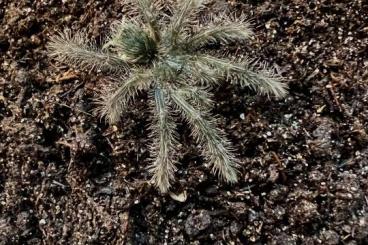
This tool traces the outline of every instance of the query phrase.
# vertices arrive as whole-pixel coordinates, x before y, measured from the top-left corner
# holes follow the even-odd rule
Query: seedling
[[[149,170],[152,174],[153,183],[164,193],[168,192],[174,179],[176,168],[175,154],[177,145],[177,140],[175,119],[178,115],[188,122],[193,136],[197,141],[207,162],[212,166],[212,171],[228,183],[237,183],[238,162],[234,154],[230,143],[225,137],[223,132],[217,128],[216,121],[210,112],[213,107],[211,96],[212,89],[223,82],[230,81],[252,89],[260,93],[282,98],[286,93],[286,85],[281,82],[282,78],[274,69],[250,60],[235,62],[229,59],[212,55],[208,52],[207,47],[212,44],[220,44],[224,45],[249,39],[253,34],[244,17],[233,18],[220,16],[211,18],[207,24],[203,26],[196,21],[196,14],[204,7],[201,0],[192,0],[178,1],[169,22],[160,16],[155,3],[149,0],[136,0],[141,18],[125,19],[112,26],[110,34],[103,46],[99,49],[95,43],[89,40],[84,32],[72,33],[69,29],[52,37],[49,45],[49,50],[52,57],[80,69],[90,69],[106,71],[115,82],[113,88],[106,93],[102,93],[96,106],[99,114],[111,124],[117,124],[139,91],[146,90],[150,94],[148,103],[152,112],[152,161]]]

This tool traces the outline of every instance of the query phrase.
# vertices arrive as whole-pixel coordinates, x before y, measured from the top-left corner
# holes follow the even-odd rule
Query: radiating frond
[[[99,99],[96,102],[97,106],[96,113],[103,118],[105,118],[110,124],[114,124],[120,121],[122,114],[125,110],[129,102],[132,101],[137,94],[139,90],[147,89],[150,85],[153,79],[152,70],[147,70],[145,71],[135,71],[137,72],[125,81],[120,81],[121,84],[114,89],[109,92],[105,94],[101,94]]]
[[[170,96],[177,108],[192,127],[192,131],[193,135],[203,147],[203,154],[212,166],[212,170],[219,175],[219,177],[230,183],[234,183],[237,182],[237,166],[236,159],[232,152],[229,142],[225,139],[220,130],[216,128],[214,120],[209,120],[210,116],[207,112],[196,110],[178,91],[170,89]]]
[[[172,56],[167,57],[164,61],[160,62],[161,66],[167,67],[167,70],[171,71],[171,75],[172,74],[177,77],[180,75],[192,78],[188,80],[187,79],[187,83],[191,85],[198,84],[206,85],[210,84],[212,85],[216,85],[220,83],[222,77],[213,67],[209,66],[207,60],[207,56],[192,54],[180,54]],[[177,80],[176,78],[172,80]],[[195,83],[192,82],[195,81]]]
[[[61,62],[68,64],[77,68],[83,69],[106,70],[114,72],[127,72],[129,68],[128,64],[118,57],[114,55],[104,51],[100,50],[96,47],[95,43],[89,40],[85,32],[77,32],[73,34],[71,30],[67,29],[62,32],[60,32],[56,35],[51,37],[51,39],[48,45],[48,50],[51,56],[51,57],[55,58]]]
[[[275,69],[269,68],[264,64],[260,64],[253,62],[246,61],[240,64],[234,64],[229,61],[224,59],[220,59],[210,56],[202,56],[198,59],[200,64],[201,62],[203,66],[207,65],[214,70],[220,75],[227,79],[231,79],[233,81],[238,83],[244,87],[249,87],[262,94],[271,95],[280,98],[284,97],[287,93],[287,85],[281,81],[284,79],[279,75]]]
[[[137,0],[137,3],[141,14],[145,23],[150,34],[150,36],[154,41],[158,41],[160,40],[159,31],[158,17],[158,13],[155,8],[154,3],[154,1],[150,0]]]
[[[178,43],[178,39],[180,35],[185,29],[192,20],[191,16],[201,5],[203,1],[204,0],[184,0],[186,1],[179,0],[172,17],[168,29],[167,37],[172,45],[176,45]]]
[[[181,83],[181,87],[177,91],[178,94],[192,105],[196,107],[196,108],[200,108],[205,110],[209,110],[213,105],[213,101],[212,101],[210,93],[207,92],[205,88],[203,88],[196,86],[189,86]]]
[[[239,76],[237,80],[241,86],[246,87],[246,86],[251,87],[257,92],[264,94],[268,96],[272,95],[278,98],[282,98],[286,96],[288,87],[286,83],[283,83],[284,78],[280,75],[276,68],[268,67],[267,63],[259,63],[253,64],[245,63],[241,65],[249,72],[244,72]]]
[[[212,85],[210,86],[218,85],[221,81],[222,76],[219,72],[209,65],[206,58],[208,56],[198,55],[187,55],[182,59],[184,60],[182,69],[182,73],[189,77],[192,77],[192,80],[196,82],[196,84],[205,85]]]
[[[214,19],[208,24],[199,28],[193,35],[189,35],[183,42],[183,46],[189,49],[189,50],[193,50],[201,48],[208,44],[218,43],[227,44],[238,41],[242,41],[250,38],[254,34],[250,28],[249,22],[246,22],[244,17],[241,16],[236,18],[231,19],[227,17],[223,18]]]
[[[177,143],[175,135],[175,125],[170,113],[165,91],[157,87],[154,92],[154,105],[153,122],[151,127],[153,143],[152,144],[152,152],[155,159],[149,169],[152,174],[152,179],[156,187],[158,187],[162,193],[166,193],[170,188],[172,179],[173,181],[176,169],[174,160],[175,150]]]

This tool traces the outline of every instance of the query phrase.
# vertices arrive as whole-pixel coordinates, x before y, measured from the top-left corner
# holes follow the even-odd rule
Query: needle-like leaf
[[[160,37],[159,26],[158,19],[158,15],[153,2],[152,0],[137,0],[137,4],[139,8],[141,14],[149,32],[152,39],[156,41],[159,41]]]
[[[192,127],[192,133],[193,135],[203,147],[203,154],[212,166],[213,172],[218,174],[220,178],[224,179],[226,182],[233,183],[237,182],[237,165],[235,156],[233,154],[228,142],[224,137],[219,129],[216,128],[214,120],[210,120],[210,115],[206,112],[197,110],[185,99],[180,94],[180,88],[177,90],[170,90],[170,96],[177,108]]]
[[[64,63],[70,64],[76,68],[84,69],[105,70],[116,72],[127,72],[129,68],[128,64],[114,55],[110,53],[99,50],[93,42],[89,41],[85,32],[77,32],[73,34],[71,30],[67,29],[63,32],[61,32],[51,38],[51,40],[48,45],[48,50],[51,56],[55,58]]]
[[[168,28],[168,35],[167,37],[172,45],[176,45],[180,36],[184,30],[189,26],[192,21],[192,14],[196,12],[201,5],[203,1],[204,0],[187,0],[183,1],[179,0],[177,5]]]
[[[213,20],[208,24],[199,28],[193,35],[189,35],[183,42],[183,46],[187,47],[188,49],[193,50],[201,48],[208,44],[219,43],[224,44],[228,44],[232,42],[240,41],[249,39],[253,33],[248,22],[244,21],[244,17],[239,17],[233,20],[227,18],[221,18],[220,17],[221,21],[217,20]]]
[[[158,187],[162,193],[166,193],[171,186],[171,182],[174,178],[174,175],[176,170],[174,158],[177,142],[175,136],[175,125],[171,116],[165,92],[161,88],[156,88],[154,92],[154,101],[153,122],[151,127],[153,143],[152,146],[152,152],[155,159],[150,167],[150,171],[153,175],[152,179],[156,187]]]
[[[121,84],[115,89],[109,89],[111,90],[108,94],[102,93],[100,97],[96,103],[98,106],[96,111],[98,115],[107,120],[110,124],[114,124],[120,121],[122,114],[126,109],[126,107],[130,101],[132,101],[139,91],[144,89],[148,89],[154,78],[151,69],[146,71],[142,71],[142,73],[136,73],[131,77],[126,80],[120,82]]]
[[[205,55],[197,57],[197,66],[204,75],[197,77],[202,77],[202,81],[209,81],[208,85],[218,85],[216,84],[211,84],[211,79],[204,79],[207,73],[208,78],[211,74],[215,73],[214,77],[219,76],[238,83],[244,87],[250,87],[261,94],[272,95],[278,98],[284,97],[287,93],[287,87],[285,83],[282,83],[283,78],[279,75],[275,69],[269,68],[264,64],[260,64],[256,62],[252,62],[246,61],[240,64],[235,64],[228,60],[216,58],[212,56]]]

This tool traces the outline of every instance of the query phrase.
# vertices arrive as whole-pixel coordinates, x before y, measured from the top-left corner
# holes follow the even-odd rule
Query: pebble
[[[45,225],[47,223],[45,219],[41,219],[39,222],[40,225]]]
[[[208,212],[209,211],[204,210],[202,210],[197,214],[193,214],[188,217],[185,223],[185,232],[191,237],[193,237],[197,235],[202,231],[206,229],[210,226],[211,222],[211,217]]]

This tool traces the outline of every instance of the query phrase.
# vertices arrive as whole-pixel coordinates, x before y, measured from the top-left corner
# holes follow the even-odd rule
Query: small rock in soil
[[[330,245],[335,245],[339,243],[339,236],[335,231],[331,230],[326,230],[321,233],[321,239],[323,242],[323,244]]]
[[[185,230],[187,234],[191,237],[193,237],[197,235],[202,231],[206,229],[210,226],[211,222],[211,218],[207,210],[202,210],[197,214],[193,214],[189,216],[185,223]]]

